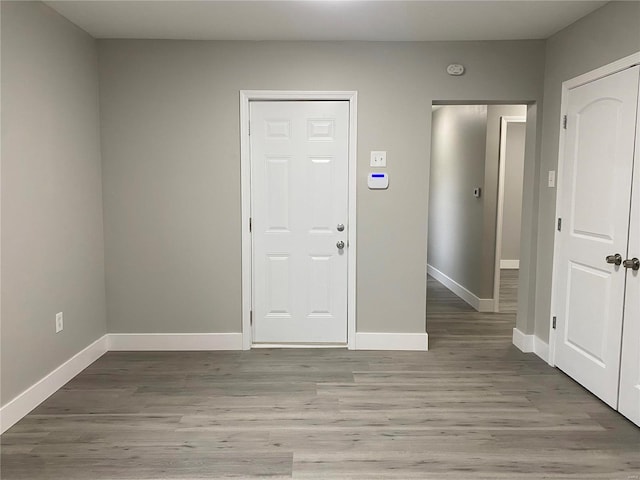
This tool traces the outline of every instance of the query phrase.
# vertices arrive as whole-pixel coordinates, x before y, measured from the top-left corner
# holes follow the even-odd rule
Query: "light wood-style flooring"
[[[429,277],[428,308],[429,352],[370,352],[329,349],[253,350],[246,352],[111,352],[102,357],[1,437],[1,478],[5,480],[201,479],[234,478],[401,479],[573,479],[639,480],[640,476],[640,430],[561,373],[532,354],[523,354],[511,345],[511,330],[514,326],[513,299],[505,294],[503,314],[478,314],[434,280]]]

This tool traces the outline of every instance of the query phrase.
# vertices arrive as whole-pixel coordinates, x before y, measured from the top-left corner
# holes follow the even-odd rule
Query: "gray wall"
[[[3,405],[81,350],[106,332],[98,96],[97,53],[95,40],[41,3],[21,2],[2,2],[1,46],[2,66],[1,86],[2,92],[2,176],[1,180],[2,256],[2,322],[1,329],[2,391],[1,400]],[[64,311],[64,331],[55,335],[55,313]]]
[[[550,317],[550,287],[552,275],[556,190],[547,188],[547,171],[557,169],[560,121],[561,91],[562,82],[631,54],[640,50],[640,2],[612,2],[576,22],[547,40],[545,80],[545,106],[542,135],[542,156],[539,183],[539,219],[538,242],[535,334],[544,340],[548,340]],[[519,325],[517,327],[532,333],[532,325]]]
[[[485,275],[482,258],[484,224],[483,205],[486,192],[478,199],[473,194],[473,189],[480,186],[484,191],[485,155],[487,136],[487,105],[471,106],[443,106],[435,109],[433,113],[428,223],[429,230],[428,257],[429,264],[479,297],[486,298]]]
[[[427,204],[432,101],[507,101],[515,104],[542,101],[543,41],[414,43],[316,43],[99,40],[107,285],[109,330],[113,332],[238,332],[241,328],[239,89],[359,90],[358,145],[358,331],[389,332],[425,332]],[[387,149],[390,187],[387,191],[369,191],[365,184],[370,150]],[[444,68],[453,61],[465,64],[468,72],[458,79],[447,75]]]
[[[503,225],[501,259],[506,260],[520,260],[520,243],[523,182],[526,124],[512,122],[507,125],[505,153],[505,173],[503,207]]]

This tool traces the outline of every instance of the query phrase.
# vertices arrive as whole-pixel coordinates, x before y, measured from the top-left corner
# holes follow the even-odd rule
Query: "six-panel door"
[[[253,266],[253,342],[258,343],[343,343],[347,342],[348,169],[349,103],[345,101],[251,101],[250,118]],[[339,225],[345,225],[340,232]]]

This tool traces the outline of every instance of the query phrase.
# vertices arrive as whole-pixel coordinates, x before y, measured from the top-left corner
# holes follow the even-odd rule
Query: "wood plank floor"
[[[523,354],[511,345],[513,289],[504,296],[505,307],[500,314],[478,314],[434,280],[429,277],[428,316],[430,352],[353,352],[336,349],[253,350],[248,352],[113,352],[106,354],[1,437],[1,478],[39,480],[274,478],[363,479],[573,479],[637,480],[640,476],[640,430],[561,373],[531,354]]]

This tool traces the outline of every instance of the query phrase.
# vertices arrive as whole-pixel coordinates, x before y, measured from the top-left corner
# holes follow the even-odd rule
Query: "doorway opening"
[[[517,312],[517,284],[520,261],[520,240],[522,221],[522,207],[526,129],[526,108],[523,115],[508,115],[502,116],[500,121],[498,179],[498,195],[496,221],[494,277],[493,297],[494,301],[494,312],[508,311]]]
[[[440,101],[432,106],[432,130],[428,217],[427,288],[427,328],[432,346],[444,337],[474,335],[510,344],[516,322],[521,259],[523,195],[525,175],[525,148],[528,106],[524,104],[491,104],[476,102],[449,104]]]

